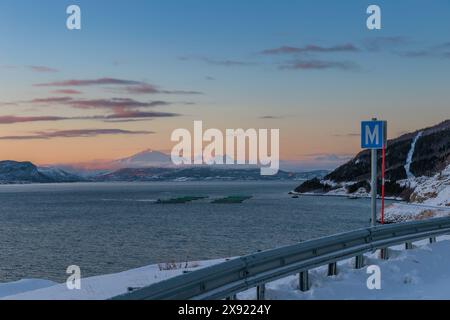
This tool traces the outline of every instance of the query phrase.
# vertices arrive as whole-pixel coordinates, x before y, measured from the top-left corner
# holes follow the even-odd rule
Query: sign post
[[[385,148],[386,144],[387,128],[387,121],[379,121],[375,118],[373,118],[372,121],[363,121],[361,124],[361,147],[364,149],[371,149],[371,225],[374,226],[376,225],[377,211],[377,176],[378,178],[377,170],[378,150]],[[384,171],[382,175],[384,176]]]
[[[371,225],[374,226],[376,225],[377,201],[377,160],[378,150],[376,149],[372,149],[371,152]]]

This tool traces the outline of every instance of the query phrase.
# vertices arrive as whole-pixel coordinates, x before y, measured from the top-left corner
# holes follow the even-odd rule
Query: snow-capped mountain
[[[111,166],[115,168],[152,168],[157,167],[162,168],[166,168],[170,167],[175,168],[181,168],[179,166],[175,166],[172,161],[171,156],[162,152],[149,149],[126,158],[116,160],[112,162]],[[234,169],[238,167],[243,169],[258,168],[258,166],[252,165],[225,165],[215,165],[216,168],[227,168]],[[224,164],[228,162],[234,163],[234,160],[230,157],[221,156],[217,155],[217,160],[221,158]],[[202,156],[199,156],[194,159],[203,162],[207,162],[209,159],[203,159]],[[193,165],[183,165],[181,167],[185,168],[189,167],[193,167]],[[194,165],[196,168],[203,165]]]
[[[150,150],[146,150],[132,156],[114,161],[111,166],[118,169],[109,172],[97,175],[92,178],[96,181],[191,181],[214,180],[304,180],[313,177],[322,177],[328,172],[323,170],[319,170],[303,173],[293,173],[281,170],[278,174],[272,177],[261,177],[259,166],[253,165],[218,165],[210,166],[205,164],[201,165],[190,165],[176,166],[172,164],[171,156],[158,151]],[[233,160],[230,158],[222,157],[222,161]]]
[[[170,155],[165,154],[161,152],[152,150],[149,149],[141,152],[129,157],[113,161],[113,165],[122,168],[135,168],[158,167],[169,167],[173,166]]]
[[[441,175],[450,164],[450,119],[435,126],[406,134],[388,142],[386,157],[386,196],[400,197],[408,201],[415,201],[414,194],[420,190],[421,185],[433,177]],[[295,190],[299,193],[325,193],[339,195],[357,194],[362,195],[368,195],[370,191],[370,151],[366,150],[359,153],[356,157],[321,179],[314,179],[306,181]],[[381,151],[378,160],[379,174],[381,174]]]

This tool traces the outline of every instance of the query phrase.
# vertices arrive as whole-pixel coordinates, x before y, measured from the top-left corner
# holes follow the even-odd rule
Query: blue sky
[[[301,161],[304,166],[332,166],[359,149],[358,133],[359,121],[374,116],[389,120],[391,137],[445,120],[450,117],[448,79],[450,64],[450,2],[444,0],[422,1],[292,1],[183,0],[82,1],[42,0],[38,2],[21,0],[3,0],[0,4],[0,54],[1,116],[32,117],[40,116],[79,117],[68,121],[50,121],[8,122],[1,125],[5,136],[28,135],[32,132],[114,128],[129,131],[153,131],[151,136],[105,136],[58,138],[32,142],[52,155],[55,161],[67,161],[74,157],[75,150],[87,149],[78,160],[122,156],[148,148],[170,150],[170,131],[180,127],[192,127],[192,120],[204,120],[207,126],[223,128],[245,127],[280,128],[282,158]],[[131,99],[139,101],[168,101],[168,105],[159,107],[156,111],[177,114],[173,117],[148,118],[144,121],[110,123],[78,118],[97,115],[106,110],[90,106],[89,110],[63,105],[51,109],[31,104],[31,100],[52,98],[57,88],[34,86],[38,84],[77,79],[100,79],[106,77],[140,82],[160,88],[160,93],[145,95],[135,95],[104,86],[71,87],[82,92],[80,99]],[[40,162],[53,162],[50,158],[36,156],[27,151],[30,141],[0,140],[0,146],[11,151],[0,153],[0,158],[28,159]],[[71,4],[80,5],[82,12],[82,31],[68,31],[65,27],[66,17],[65,8]],[[369,31],[366,27],[366,9],[369,4],[378,4],[382,10],[382,31]],[[297,48],[296,53],[272,50],[286,47]],[[63,144],[73,149],[62,154],[57,152]],[[202,94],[172,94],[176,91],[197,92]],[[10,104],[20,101],[19,107]],[[8,148],[13,142],[16,148]]]

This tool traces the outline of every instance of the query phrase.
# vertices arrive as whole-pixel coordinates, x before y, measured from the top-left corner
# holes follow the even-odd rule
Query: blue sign
[[[387,134],[387,121],[363,121],[361,124],[361,147],[364,149],[383,149],[384,146],[386,146]]]

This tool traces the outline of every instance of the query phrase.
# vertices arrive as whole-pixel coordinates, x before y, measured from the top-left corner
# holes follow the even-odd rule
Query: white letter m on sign
[[[370,126],[368,125],[366,125],[366,131],[365,129],[366,134],[365,138],[366,144],[374,144],[379,145],[379,138],[380,140],[379,134],[379,130],[378,126],[373,126],[373,131],[370,130]]]

